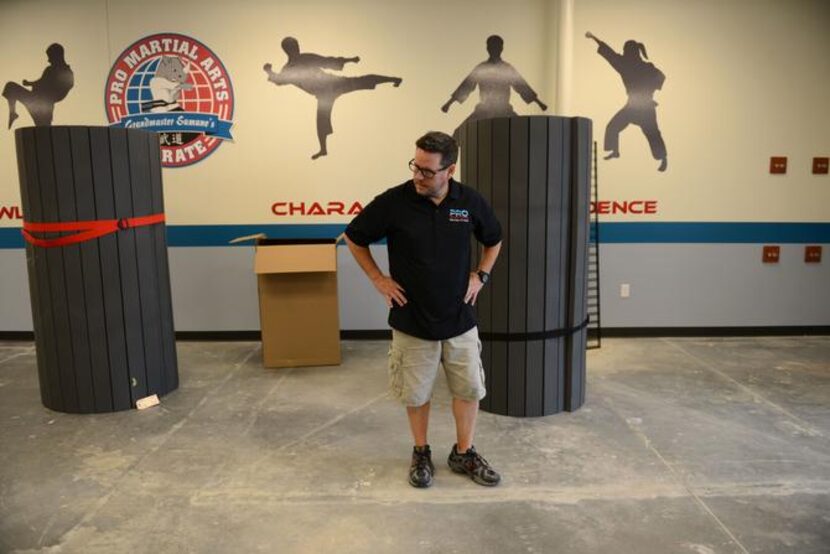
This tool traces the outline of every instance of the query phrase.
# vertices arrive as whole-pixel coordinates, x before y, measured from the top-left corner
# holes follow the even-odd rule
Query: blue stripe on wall
[[[714,223],[692,222],[683,223],[659,222],[608,222],[599,224],[600,243],[770,243],[825,244],[830,243],[830,223]],[[228,246],[230,239],[265,232],[270,238],[336,238],[345,228],[345,224],[285,224],[281,225],[175,225],[167,226],[168,244],[172,247],[205,247]],[[19,228],[0,228],[0,249],[17,249],[25,247]]]
[[[662,222],[600,222],[599,239],[601,243],[787,243],[830,243],[830,223],[781,223],[689,222],[678,223]]]

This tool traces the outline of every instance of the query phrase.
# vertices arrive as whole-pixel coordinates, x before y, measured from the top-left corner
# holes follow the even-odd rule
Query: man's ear
[[[456,169],[457,164],[453,163],[447,169],[447,173],[449,179],[453,176]]]

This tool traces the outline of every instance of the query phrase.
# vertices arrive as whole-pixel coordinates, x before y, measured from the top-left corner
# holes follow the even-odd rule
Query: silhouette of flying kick
[[[335,75],[322,70],[327,69],[341,72],[346,62],[359,63],[360,57],[331,57],[300,51],[298,41],[292,37],[285,37],[281,44],[289,59],[278,74],[272,71],[272,64],[266,63],[263,68],[268,76],[268,80],[276,85],[294,85],[317,98],[317,132],[320,149],[310,158],[315,159],[327,155],[327,136],[333,133],[331,114],[334,102],[342,95],[353,91],[374,89],[378,84],[391,83],[397,88],[402,82],[402,78],[372,74],[355,77],[347,77]]]
[[[647,61],[646,47],[641,43],[631,40],[625,42],[622,55],[615,52],[605,43],[588,31],[585,36],[599,44],[598,52],[621,75],[628,97],[626,105],[617,112],[607,124],[604,141],[604,150],[610,152],[605,156],[606,160],[619,157],[619,135],[630,123],[639,126],[647,138],[653,157],[661,162],[657,171],[665,171],[667,167],[667,156],[666,147],[657,123],[656,110],[657,103],[653,98],[655,91],[661,89],[666,76],[651,63]]]
[[[13,122],[19,117],[15,107],[19,101],[26,107],[36,126],[49,126],[52,122],[54,106],[58,102],[65,98],[74,85],[74,75],[69,65],[65,63],[63,46],[54,42],[46,50],[49,64],[44,70],[40,79],[33,81],[23,80],[21,85],[14,82],[6,82],[1,95],[7,99],[9,108],[8,129],[12,127]]]
[[[462,123],[459,128],[469,121],[497,117],[507,117],[516,115],[510,102],[511,88],[515,90],[527,104],[536,103],[544,112],[547,107],[514,67],[501,59],[504,42],[499,35],[491,35],[486,42],[489,58],[476,66],[453,93],[450,98],[440,109],[446,114],[453,102],[463,103],[477,86],[479,90],[479,101],[474,110]]]

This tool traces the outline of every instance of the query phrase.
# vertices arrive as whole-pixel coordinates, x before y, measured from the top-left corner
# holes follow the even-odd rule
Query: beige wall
[[[668,77],[657,96],[659,120],[669,151],[669,171],[659,174],[640,130],[632,126],[621,135],[622,158],[599,163],[601,198],[607,200],[657,200],[659,214],[603,216],[602,221],[830,222],[830,177],[809,175],[811,157],[830,155],[830,63],[830,4],[825,0],[527,0],[515,2],[459,0],[419,3],[377,0],[358,2],[217,1],[135,2],[123,0],[1,0],[0,9],[0,83],[37,78],[46,65],[45,46],[62,42],[76,77],[75,89],[56,109],[55,124],[105,124],[104,83],[115,57],[132,42],[151,33],[174,32],[192,36],[209,46],[229,69],[236,95],[234,139],[198,165],[164,171],[168,218],[172,225],[207,224],[344,223],[347,217],[276,218],[269,211],[273,201],[365,200],[405,177],[414,137],[430,128],[451,130],[473,110],[476,94],[446,115],[438,109],[471,68],[485,58],[484,39],[494,32],[506,38],[505,59],[513,63],[550,106],[565,105],[564,114],[591,117],[600,143],[606,123],[626,100],[621,81],[583,34],[589,29],[617,49],[630,37],[644,42],[651,59]],[[779,267],[760,264],[760,245],[700,245],[602,244],[603,326],[826,325],[829,304],[827,262],[803,264],[803,245],[784,244]],[[186,330],[251,329],[257,325],[255,288],[250,268],[247,248],[175,248],[170,250],[177,328]],[[341,98],[335,107],[329,157],[313,162],[309,158],[316,148],[313,99],[299,90],[268,84],[260,67],[268,60],[278,67],[285,61],[278,42],[290,33],[309,51],[335,55],[359,55],[362,60],[343,74],[388,73],[404,77],[402,88],[381,87]],[[345,254],[341,258],[342,329],[385,328],[385,311],[357,266]],[[31,329],[22,251],[0,249],[0,330]],[[0,207],[20,205],[13,133],[0,126]],[[767,174],[770,155],[789,155],[791,172],[784,177]],[[514,95],[513,104],[521,115],[541,113]],[[618,299],[619,283],[631,284],[632,298]],[[8,237],[21,222],[0,217]],[[5,105],[0,101],[0,122],[7,120]],[[23,110],[17,126],[31,124]]]
[[[830,64],[826,61],[830,46],[830,3],[823,0],[715,0],[646,2],[642,0],[577,0],[574,21],[574,111],[595,119],[595,138],[601,142],[606,123],[625,102],[624,86],[614,70],[596,52],[595,43],[583,37],[589,30],[620,52],[625,41],[632,38],[644,43],[651,61],[668,76],[662,91],[657,92],[658,118],[669,153],[669,170],[659,174],[640,130],[632,126],[621,134],[622,158],[599,165],[603,196],[610,199],[652,198],[659,200],[661,213],[656,217],[611,217],[607,220],[653,219],[668,221],[779,221],[830,222],[830,178],[811,174],[813,156],[830,156],[830,111],[826,108],[830,90]],[[789,156],[789,170],[787,176],[769,176],[769,156]]]
[[[445,115],[438,109],[469,70],[485,58],[484,39],[493,32],[505,37],[505,59],[513,63],[554,111],[557,86],[569,93],[569,114],[592,117],[600,146],[606,122],[626,102],[621,80],[584,35],[589,29],[618,51],[629,37],[645,43],[652,62],[668,76],[664,88],[657,93],[658,120],[669,151],[669,171],[659,174],[640,130],[633,125],[621,134],[622,158],[599,165],[604,200],[657,199],[659,214],[610,216],[605,220],[704,221],[830,221],[829,178],[810,175],[811,158],[830,151],[830,116],[825,104],[830,92],[830,32],[830,4],[821,0],[644,1],[640,0],[528,0],[506,3],[465,0],[417,3],[380,1],[241,2],[234,7],[219,1],[135,2],[123,0],[6,1],[0,7],[1,81],[37,78],[45,65],[45,46],[54,41],[64,45],[77,85],[56,109],[54,124],[106,124],[103,105],[104,82],[116,56],[138,38],[161,32],[176,32],[194,37],[213,49],[230,72],[236,97],[232,143],[223,144],[210,158],[192,166],[164,171],[170,224],[291,223],[343,223],[348,217],[277,218],[269,211],[273,201],[368,201],[376,193],[406,177],[405,163],[411,155],[413,138],[429,128],[451,130],[474,108],[476,93]],[[403,77],[399,90],[387,85],[341,97],[335,105],[328,158],[309,160],[316,148],[315,99],[294,87],[277,87],[267,82],[261,66],[270,60],[278,69],[285,59],[278,42],[286,35],[297,36],[303,49],[324,54],[362,57],[358,65],[347,65],[344,75],[379,73]],[[0,130],[0,205],[17,205],[19,198],[12,132]],[[558,16],[562,6],[571,6],[573,42],[563,47]],[[791,169],[786,177],[768,175],[770,155],[789,155]],[[560,51],[572,55],[572,74],[557,73]],[[519,114],[542,113],[514,95],[513,102]],[[16,126],[31,124],[23,109]],[[5,106],[0,106],[0,120],[6,120]],[[1,226],[19,225],[4,218]]]
[[[348,221],[348,217],[277,218],[269,212],[273,201],[368,201],[377,193],[408,178],[406,163],[413,154],[415,137],[430,129],[452,130],[474,109],[476,94],[444,115],[439,108],[471,69],[486,58],[485,38],[497,32],[505,39],[505,55],[553,108],[545,89],[550,54],[544,48],[551,10],[543,1],[495,2],[460,1],[419,3],[375,1],[353,2],[242,2],[232,7],[229,3],[186,0],[147,2],[112,0],[63,3],[52,1],[3,3],[0,51],[20,53],[10,63],[4,54],[0,80],[35,79],[45,66],[44,48],[51,42],[62,42],[77,85],[56,108],[54,124],[106,124],[103,100],[105,81],[113,61],[123,49],[143,36],[163,32],[183,33],[202,42],[217,54],[231,75],[236,99],[232,143],[224,143],[210,158],[189,167],[164,170],[165,190],[169,224],[335,223]],[[279,42],[288,35],[298,38],[302,49],[326,55],[361,56],[360,64],[348,64],[342,75],[376,73],[403,77],[403,84],[397,89],[387,84],[343,96],[335,103],[328,156],[312,162],[310,157],[317,149],[314,98],[292,86],[277,87],[267,81],[261,66],[270,61],[277,71],[286,61]],[[19,203],[12,132],[0,131],[0,203]],[[513,101],[518,113],[541,113],[517,98]],[[22,109],[17,126],[31,123]],[[43,28],[31,24],[36,16],[48,22]],[[0,110],[5,121],[5,105]]]

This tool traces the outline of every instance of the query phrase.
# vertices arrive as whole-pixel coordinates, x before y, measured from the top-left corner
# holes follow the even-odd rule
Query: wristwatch
[[[483,285],[487,284],[490,278],[490,274],[482,270],[478,270],[477,273],[478,276]]]

